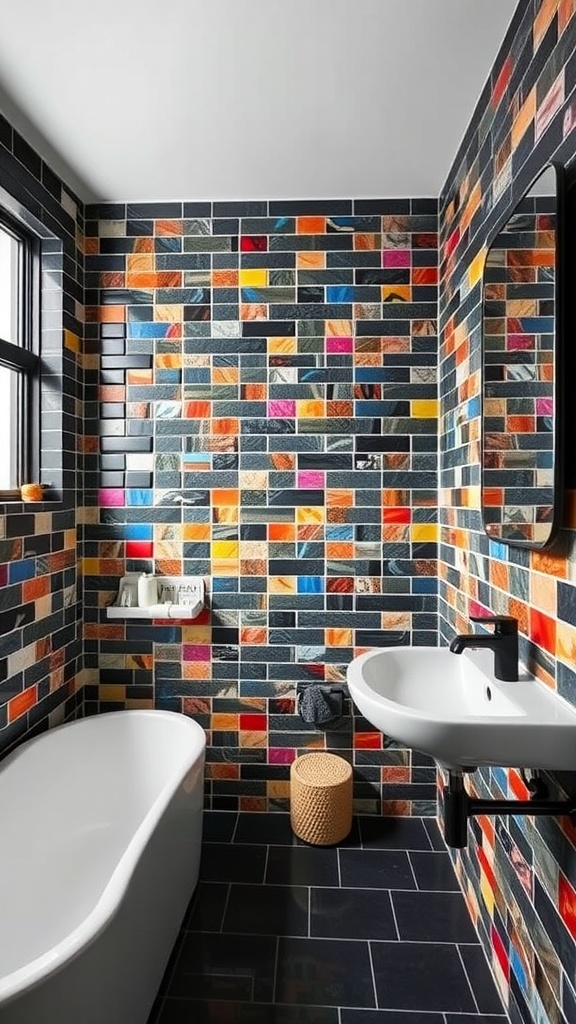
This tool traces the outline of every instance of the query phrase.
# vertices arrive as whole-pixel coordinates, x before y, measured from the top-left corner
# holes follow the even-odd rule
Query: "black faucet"
[[[450,651],[457,654],[462,653],[465,648],[491,648],[494,652],[494,674],[497,679],[504,681],[518,681],[518,623],[516,618],[507,615],[483,617],[479,616],[470,616],[470,621],[485,624],[491,624],[495,626],[493,634],[469,634],[457,635],[450,644]]]

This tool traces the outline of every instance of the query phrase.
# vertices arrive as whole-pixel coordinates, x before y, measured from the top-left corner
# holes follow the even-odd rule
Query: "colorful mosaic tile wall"
[[[523,200],[489,248],[484,272],[483,413],[484,417],[482,503],[485,528],[493,539],[527,540],[542,545],[549,541],[554,508],[554,377],[558,364],[554,359],[556,196],[540,197]]]
[[[91,368],[87,391],[87,501],[92,519],[85,529],[84,564],[88,710],[151,705],[192,714],[208,729],[208,801],[213,808],[287,809],[290,763],[299,751],[327,747],[354,761],[357,806],[366,811],[435,812],[435,771],[429,759],[395,747],[347,707],[344,717],[324,732],[307,725],[294,711],[297,684],[342,686],[348,661],[361,649],[388,644],[436,644],[437,440],[437,203],[431,200],[231,203],[114,204],[87,209],[87,343]],[[158,573],[200,575],[208,581],[209,609],[194,623],[107,621],[106,612],[124,572],[153,570]]]
[[[519,8],[451,172],[441,202],[441,495],[440,596],[441,632],[445,643],[457,632],[470,631],[469,614],[491,612],[517,615],[521,634],[521,656],[543,680],[576,705],[576,504],[573,491],[567,497],[564,529],[555,547],[532,553],[489,540],[482,528],[480,508],[479,446],[480,344],[480,284],[486,240],[514,207],[544,163],[552,157],[566,165],[576,156],[576,21],[574,0],[530,0]],[[568,820],[523,817],[481,818],[474,823],[468,848],[456,861],[473,918],[478,922],[513,1021],[535,1021],[553,1024],[576,1021],[576,833]],[[473,775],[474,787],[485,796],[526,797],[526,787],[515,771],[494,769]]]
[[[77,590],[77,516],[81,483],[78,461],[78,440],[82,432],[82,377],[83,291],[82,210],[76,199],[11,126],[0,115],[0,207],[18,218],[40,237],[41,297],[41,337],[43,372],[40,405],[41,457],[40,462],[41,480],[46,486],[46,500],[37,504],[10,503],[0,504],[0,756],[7,752],[17,741],[75,714],[80,701],[82,638],[80,624],[80,596]]]

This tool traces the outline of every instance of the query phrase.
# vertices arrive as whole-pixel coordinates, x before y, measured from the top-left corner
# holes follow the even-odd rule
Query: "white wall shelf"
[[[205,607],[205,589],[204,580],[200,577],[184,576],[180,577],[164,576],[147,576],[138,572],[121,577],[117,602],[106,609],[108,619],[195,619]]]

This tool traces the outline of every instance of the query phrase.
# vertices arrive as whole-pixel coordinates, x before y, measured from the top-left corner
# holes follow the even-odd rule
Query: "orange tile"
[[[522,138],[535,118],[536,110],[536,88],[533,87],[513,122],[511,134],[512,149],[516,150]]]
[[[164,236],[167,235],[181,235],[183,232],[183,225],[181,220],[172,219],[174,220],[155,220],[155,234]]]
[[[422,285],[435,284],[438,279],[438,269],[435,267],[415,267],[412,271],[412,280],[414,285]]]
[[[530,637],[538,646],[542,647],[551,654],[555,655],[556,651],[556,621],[536,609],[531,608],[529,612],[529,617]]]
[[[268,389],[266,384],[247,384],[243,386],[243,397],[244,399],[253,401],[266,400]]]
[[[575,0],[560,0],[560,3],[558,11],[558,32],[559,36],[564,32],[569,22],[575,13],[576,9],[576,5]]]
[[[240,637],[241,643],[254,645],[257,644],[266,644],[268,637],[267,629],[263,627],[243,627],[240,632]]]
[[[382,747],[383,736],[381,732],[355,732],[353,739],[353,746],[357,749],[381,749]]]
[[[295,456],[288,453],[279,453],[271,453],[270,457],[274,469],[290,471],[294,470],[296,466]]]
[[[237,287],[239,282],[239,274],[237,270],[213,270],[211,279],[213,287]]]
[[[354,543],[334,542],[326,544],[326,556],[330,559],[349,559],[354,558]]]
[[[565,557],[558,555],[554,555],[545,551],[532,551],[530,554],[530,568],[543,573],[553,575],[558,578],[567,578],[567,562]]]
[[[211,528],[209,524],[195,523],[185,523],[182,528],[182,535],[184,540],[206,541],[211,539]]]
[[[296,229],[298,234],[324,234],[326,231],[326,217],[298,217],[296,223]]]
[[[239,779],[240,775],[240,765],[217,763],[206,765],[206,774],[207,778],[218,779],[226,779],[230,780]]]
[[[209,419],[211,412],[211,403],[208,401],[188,401],[184,403],[183,412],[185,418],[204,419]]]
[[[344,628],[325,629],[325,642],[328,647],[352,647],[353,642],[352,637],[352,630]]]
[[[213,435],[227,435],[235,437],[239,432],[239,419],[214,419],[211,423],[211,427]]]
[[[354,503],[354,493],[352,490],[338,489],[329,489],[325,491],[326,497],[326,505],[329,507],[352,507]]]
[[[526,604],[515,598],[510,598],[508,606],[508,613],[513,616],[518,620],[518,629],[521,634],[528,635],[528,608]]]
[[[355,233],[353,237],[354,250],[358,250],[362,251],[379,249],[381,245],[381,236],[378,234]]]
[[[294,523],[270,523],[268,526],[268,538],[270,541],[291,542],[295,540],[296,534],[296,528]]]
[[[235,506],[239,505],[240,499],[240,492],[235,489],[224,489],[220,490],[212,490],[212,506]]]
[[[353,416],[354,412],[353,404],[351,401],[341,400],[331,400],[326,402],[326,415],[329,417],[340,417],[344,418]]]
[[[533,31],[533,37],[534,51],[537,50],[559,6],[559,0],[541,0],[541,4],[534,20]]]
[[[32,601],[47,595],[50,591],[50,578],[47,576],[41,576],[23,582],[23,589],[22,593],[24,602]]]
[[[240,309],[240,317],[242,321],[261,320],[268,320],[268,310],[267,305],[260,303],[242,303]]]
[[[133,249],[133,253],[154,253],[154,241],[153,237],[139,237],[134,240]]]
[[[324,269],[326,265],[326,253],[323,251],[306,251],[297,253],[297,269]]]
[[[125,288],[125,276],[123,272],[116,271],[118,272],[109,272],[100,274],[100,287],[104,289],[109,288]]]
[[[211,728],[216,730],[227,731],[236,731],[238,728],[239,718],[238,714],[216,713],[212,715],[211,722]]]
[[[9,724],[22,716],[36,704],[37,700],[37,687],[34,685],[20,693],[8,701],[8,718]]]

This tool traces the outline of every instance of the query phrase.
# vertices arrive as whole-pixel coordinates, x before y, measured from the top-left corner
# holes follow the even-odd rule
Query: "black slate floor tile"
[[[410,852],[409,857],[416,877],[418,888],[424,890],[437,891],[460,891],[460,887],[449,855],[445,852]]]
[[[349,887],[397,889],[416,889],[416,884],[407,853],[402,851],[378,850],[339,850],[341,885]]]
[[[183,926],[186,930],[205,931],[220,931],[230,887],[228,883],[204,882],[200,881],[198,885]]]
[[[478,1004],[478,1009],[481,1013],[490,1014],[497,1014],[502,1012],[502,1004],[482,946],[468,946],[462,945],[460,949],[461,955]]]
[[[418,818],[379,816],[365,816],[358,818],[363,849],[429,850],[432,848],[429,835],[424,826],[422,819]]]
[[[341,1024],[445,1024],[443,1015],[438,1013],[396,1011],[378,1010],[374,1011],[353,1009],[341,1009]]]
[[[338,1009],[330,1007],[312,1007],[290,1006],[256,1003],[235,1003],[213,1000],[184,1000],[168,999],[165,1003],[158,1024],[338,1024]],[[434,1020],[428,1024],[437,1024]]]
[[[227,932],[292,936],[308,936],[308,888],[303,886],[243,885],[232,885],[224,919],[223,930]]]
[[[277,847],[271,846],[269,852],[265,881],[270,884],[287,885],[302,885],[339,886],[338,859],[337,849],[326,849],[310,847]]]
[[[278,961],[275,994],[275,1002],[292,1004],[372,1007],[376,1005],[367,942],[321,939],[279,938]]]
[[[289,814],[281,813],[263,813],[241,812],[238,816],[238,822],[234,837],[234,843],[253,843],[289,845],[298,841],[293,832],[291,827]]]
[[[479,939],[472,923],[463,897],[461,893],[443,892],[401,892],[397,891],[392,893],[392,899],[400,940],[407,941],[468,943],[478,943]]]
[[[438,822],[436,818],[429,817],[421,819],[430,839],[431,844],[434,850],[446,852],[446,845],[444,841],[443,832],[439,827]]]
[[[205,881],[258,883],[263,882],[267,851],[266,846],[236,846],[230,843],[205,843],[202,848],[202,856],[200,868],[200,878]]]
[[[496,1015],[492,1014],[488,1015],[484,1014],[465,1015],[461,1014],[446,1014],[446,1024],[506,1024],[507,1017],[502,1010],[502,1015]]]
[[[221,811],[205,811],[203,817],[203,842],[231,842],[238,819],[238,812]]]
[[[399,942],[395,943],[370,942],[378,1001],[378,1005],[383,1008],[428,1011],[476,1012],[476,1006],[456,945],[444,944]]]
[[[397,931],[394,921],[389,892],[380,890],[335,888],[312,888],[311,893],[310,928],[311,936],[320,937],[393,940],[397,938]]]
[[[169,994],[171,998],[185,998],[269,1002],[273,1002],[273,991],[277,940],[264,936],[189,932],[185,936],[171,983]]]

